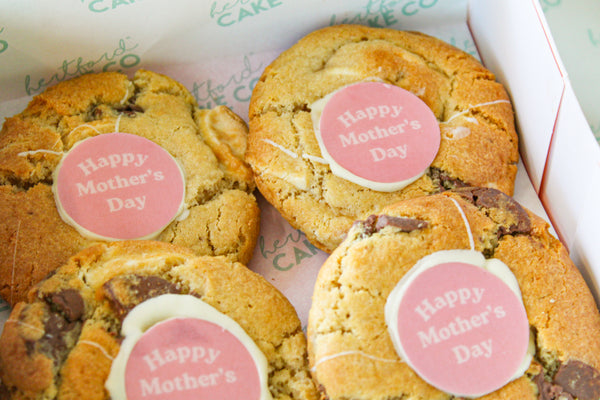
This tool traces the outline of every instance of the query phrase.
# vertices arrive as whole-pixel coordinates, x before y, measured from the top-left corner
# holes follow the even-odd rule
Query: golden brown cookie
[[[185,192],[181,214],[152,239],[183,245],[202,255],[226,255],[231,261],[249,262],[258,233],[259,210],[252,192],[255,188],[249,167],[243,160],[247,137],[247,126],[239,117],[223,106],[208,110],[199,109],[193,97],[183,86],[169,77],[140,69],[131,80],[121,73],[89,74],[57,84],[34,98],[23,112],[6,120],[0,133],[0,269],[0,295],[11,304],[21,301],[29,288],[67,260],[71,255],[94,242],[95,238],[86,237],[62,219],[58,212],[52,188],[59,163],[70,150],[87,139],[118,131],[145,138],[161,147],[175,160],[183,172]],[[106,189],[107,182],[94,182],[94,186],[87,186],[88,182],[81,189],[87,193]],[[115,185],[127,184],[123,179],[129,176],[119,176],[107,183]],[[129,182],[135,184],[143,183],[146,175],[132,176]],[[98,167],[102,159],[89,159],[86,168]]]
[[[512,195],[518,160],[517,137],[514,127],[513,110],[505,89],[495,80],[495,76],[470,55],[433,37],[418,33],[350,25],[328,27],[311,33],[280,55],[264,72],[253,92],[249,110],[249,143],[246,158],[254,171],[257,187],[294,227],[302,230],[314,244],[326,251],[332,251],[341,241],[353,222],[378,212],[385,206],[400,200],[434,193],[461,185],[492,187]],[[386,192],[370,189],[334,174],[320,147],[311,118],[316,102],[348,85],[365,81],[386,83],[406,90],[421,99],[438,123],[441,139],[438,152],[430,166],[421,177],[402,189]],[[365,132],[358,131],[345,138],[345,143],[362,146],[362,139],[369,140]],[[348,124],[368,114],[360,111],[343,116]],[[387,149],[400,158],[401,153]]]
[[[318,399],[317,393],[309,374],[305,337],[294,309],[284,296],[260,276],[241,264],[228,261],[225,257],[198,256],[187,249],[162,242],[146,241],[124,241],[92,246],[74,256],[51,277],[43,281],[30,291],[27,302],[17,303],[0,337],[0,392],[14,399],[109,399],[105,383],[129,338],[122,335],[126,324],[135,326],[130,317],[144,306],[152,304],[146,318],[155,319],[142,329],[145,333],[172,319],[161,319],[170,313],[174,319],[183,318],[200,310],[200,318],[204,318],[207,306],[237,323],[266,360],[267,396],[260,399]],[[143,362],[151,366],[147,379],[147,398],[156,398],[156,394],[196,393],[201,387],[226,386],[224,380],[240,373],[236,365],[218,364],[226,351],[218,342],[196,341],[188,346],[184,342],[164,340],[165,346],[148,353]],[[163,307],[156,300],[171,298],[205,302],[202,308]],[[150,373],[161,367],[173,370],[182,365],[189,369],[170,380]],[[205,362],[210,373],[202,375],[194,374],[196,364]],[[218,336],[227,336],[228,329]],[[217,367],[226,369],[222,375]]]
[[[481,188],[463,188],[429,196],[406,200],[385,208],[379,213],[354,224],[344,242],[332,253],[320,272],[315,288],[308,326],[308,341],[310,362],[314,378],[324,397],[331,399],[390,399],[395,398],[444,399],[458,398],[429,384],[397,353],[384,314],[389,294],[414,266],[425,257],[449,250],[473,249],[489,259],[501,260],[514,275],[518,284],[535,349],[532,362],[525,364],[525,372],[501,388],[486,395],[484,399],[598,399],[600,394],[600,315],[590,291],[560,242],[548,233],[546,223],[497,190]],[[421,306],[421,312],[433,313],[452,303],[442,300],[449,292]],[[460,316],[462,328],[453,327],[455,336],[463,333],[466,315]],[[433,336],[436,340],[446,333],[441,329]],[[461,283],[463,276],[455,275],[454,280]],[[473,324],[482,320],[472,319]]]

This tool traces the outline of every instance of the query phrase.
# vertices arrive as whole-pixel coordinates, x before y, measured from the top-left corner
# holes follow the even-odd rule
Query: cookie
[[[478,186],[495,188],[512,195],[518,160],[518,146],[512,106],[505,90],[475,58],[458,49],[435,38],[419,33],[350,25],[328,27],[309,34],[283,53],[267,67],[253,91],[249,109],[249,139],[246,157],[253,170],[258,189],[294,227],[303,231],[311,242],[329,253],[339,244],[354,221],[378,212],[385,206],[404,199],[435,193],[458,186]]]
[[[404,398],[447,399],[484,396],[488,399],[598,399],[600,394],[600,315],[590,291],[560,242],[549,234],[545,222],[496,189],[482,188],[464,188],[399,202],[353,225],[346,239],[328,258],[318,275],[309,316],[307,337],[311,370],[324,398],[332,399],[389,399]],[[486,391],[477,385],[481,382],[488,386]],[[511,365],[500,365],[509,359],[513,360]],[[475,273],[485,277],[471,280]]]
[[[199,109],[193,97],[182,85],[163,75],[140,69],[131,80],[119,73],[88,74],[60,83],[34,98],[23,112],[5,120],[0,135],[0,295],[11,304],[23,300],[28,289],[66,261],[71,255],[95,242],[109,240],[154,239],[185,246],[202,255],[224,255],[233,261],[248,262],[254,249],[259,227],[259,211],[253,192],[255,187],[249,166],[243,161],[247,137],[247,125],[228,108]]]
[[[43,281],[29,292],[28,300],[15,305],[0,338],[0,367],[2,388],[9,398],[54,399],[94,399],[123,398],[123,384],[130,398],[155,398],[169,395],[175,398],[205,398],[209,392],[218,398],[291,399],[317,399],[317,392],[309,374],[305,337],[295,311],[285,297],[262,277],[241,264],[229,261],[225,257],[198,256],[187,249],[162,242],[148,241],[122,241],[95,245],[75,255],[51,277]],[[200,324],[198,337],[195,323]]]

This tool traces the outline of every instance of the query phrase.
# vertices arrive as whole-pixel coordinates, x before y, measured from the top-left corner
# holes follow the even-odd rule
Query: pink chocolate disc
[[[393,85],[376,82],[362,82],[345,87],[334,93],[324,106],[319,123],[321,141],[329,157],[343,169],[360,178],[368,181],[387,184],[412,180],[422,174],[430,165],[438,152],[441,139],[438,121],[429,107],[420,99],[409,91]]]
[[[497,390],[511,380],[525,358],[529,341],[529,326],[524,306],[516,294],[497,276],[477,266],[460,262],[446,262],[427,269],[415,277],[406,289],[397,310],[398,338],[409,364],[423,379],[443,391],[462,396],[474,397]]]
[[[142,335],[133,348],[126,365],[125,382],[127,398],[133,400],[171,399],[176,400],[198,399],[203,400],[223,400],[238,399],[259,400],[261,393],[258,369],[250,353],[237,337],[217,324],[202,319],[192,318],[172,318],[152,326]]]
[[[176,217],[181,208],[185,191],[185,184],[183,174],[178,164],[167,151],[150,140],[136,135],[123,133],[111,133],[96,136],[80,142],[69,151],[63,159],[58,169],[54,185],[55,197],[58,206],[66,216],[66,220],[78,229],[99,237],[112,240],[146,238],[158,233]]]

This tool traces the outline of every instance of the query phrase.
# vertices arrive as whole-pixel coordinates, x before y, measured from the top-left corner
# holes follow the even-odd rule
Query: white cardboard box
[[[498,1],[488,0],[476,0],[469,3],[469,24],[484,63],[497,74],[498,78],[508,89],[517,112],[517,121],[521,144],[521,154],[532,182],[562,242],[570,251],[571,258],[579,267],[598,300],[598,279],[600,272],[600,149],[578,102],[542,11],[540,4],[535,1],[524,2],[517,0]]]
[[[507,88],[516,109],[522,159],[514,197],[531,210],[549,218],[598,298],[598,278],[600,274],[600,207],[600,150],[578,104],[537,0],[305,0],[218,0],[203,2],[180,0],[169,2],[154,0],[84,0],[68,3],[22,1],[0,3],[0,13],[5,19],[0,26],[0,118],[19,112],[34,95],[49,85],[87,71],[120,70],[129,73],[142,67],[165,73],[182,82],[203,106],[210,107],[223,102],[246,120],[251,90],[262,71],[277,54],[314,29],[337,23],[356,23],[422,31],[441,38],[480,58]],[[315,273],[327,254],[304,245],[303,235],[289,227],[268,204],[263,204],[263,232],[250,266],[264,275],[290,298],[305,324]],[[0,324],[8,317],[8,307],[0,302]],[[303,255],[294,257],[299,248]]]

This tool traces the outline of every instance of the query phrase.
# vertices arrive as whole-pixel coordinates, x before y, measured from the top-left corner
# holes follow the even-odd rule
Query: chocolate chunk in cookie
[[[65,316],[66,320],[72,322],[78,320],[83,316],[85,309],[85,305],[83,299],[77,290],[73,289],[64,289],[58,292],[50,294],[47,298],[48,303],[57,308],[60,313]]]
[[[562,387],[567,392],[580,400],[592,400],[600,398],[600,372],[591,366],[580,361],[575,360],[571,360],[561,365],[554,377],[554,382]]]
[[[113,310],[119,319],[123,319],[131,309],[145,300],[162,294],[173,293],[180,293],[181,291],[177,285],[157,276],[146,276],[133,274],[115,277],[103,284],[103,290]]]
[[[385,215],[371,215],[364,221],[359,221],[355,224],[360,224],[363,228],[366,235],[371,235],[374,233],[378,232],[388,226],[393,227],[403,232],[411,232],[415,230],[422,229],[427,227],[427,222],[421,220]]]
[[[481,209],[485,209],[488,216],[495,218],[499,225],[498,232],[499,236],[518,233],[528,233],[531,229],[531,222],[527,213],[523,207],[511,197],[496,189],[490,188],[480,188],[464,187],[454,190],[454,191]]]

